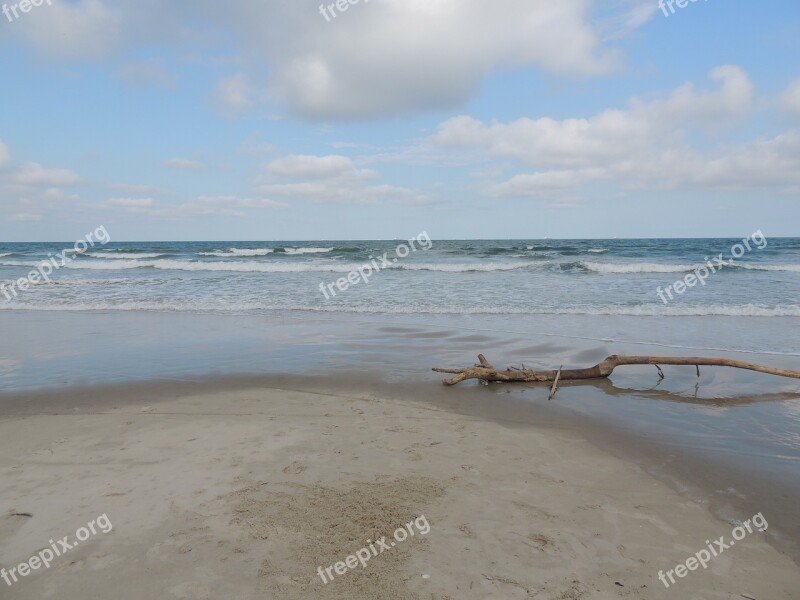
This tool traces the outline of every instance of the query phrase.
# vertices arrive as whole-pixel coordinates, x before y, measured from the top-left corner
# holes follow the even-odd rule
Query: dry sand
[[[10,587],[0,580],[0,599],[242,599],[547,599],[644,598],[793,600],[800,597],[800,569],[755,533],[667,590],[657,578],[658,571],[670,569],[704,547],[706,539],[729,538],[732,527],[630,463],[598,450],[576,430],[508,425],[439,409],[415,400],[389,399],[378,394],[340,395],[263,388],[183,394],[165,389],[160,397],[112,406],[120,399],[110,396],[93,405],[42,409],[0,418],[0,567],[10,568],[104,513],[114,525],[110,533],[97,535]],[[427,536],[418,534],[325,585],[317,575],[317,566],[329,566],[422,514],[432,526]]]

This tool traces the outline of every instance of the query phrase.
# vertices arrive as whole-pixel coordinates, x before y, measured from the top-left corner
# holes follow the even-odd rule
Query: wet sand
[[[768,542],[781,525],[765,511],[769,531],[753,534],[666,590],[657,576],[706,547],[705,540],[731,536],[732,525],[648,473],[634,456],[625,457],[593,439],[584,428],[553,413],[513,401],[488,403],[487,388],[465,388],[433,400],[419,386],[347,385],[332,378],[286,377],[159,383],[6,396],[0,426],[0,568],[15,565],[104,513],[114,525],[110,533],[97,535],[8,588],[1,580],[3,599],[94,597],[203,599],[222,598],[526,598],[565,599],[616,598],[793,599],[800,588],[800,569]],[[413,537],[324,585],[316,569],[332,565],[423,514],[430,524],[430,533]]]

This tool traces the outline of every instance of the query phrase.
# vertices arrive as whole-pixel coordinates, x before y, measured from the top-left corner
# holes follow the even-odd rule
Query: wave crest
[[[276,251],[271,248],[255,249],[245,249],[231,248],[227,251],[219,251],[217,250],[209,252],[200,252],[199,256],[228,257],[248,257],[265,256],[273,253]]]

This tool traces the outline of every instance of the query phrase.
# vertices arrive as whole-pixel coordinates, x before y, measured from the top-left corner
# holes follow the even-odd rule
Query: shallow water
[[[0,313],[0,327],[5,343],[0,351],[0,383],[5,391],[114,383],[137,380],[190,378],[235,374],[362,373],[391,383],[411,380],[437,386],[440,378],[430,368],[470,366],[482,352],[497,366],[520,365],[543,369],[591,366],[611,354],[710,355],[742,359],[795,369],[800,357],[774,354],[754,355],[751,350],[791,350],[797,333],[783,318],[682,317],[678,318],[543,315],[507,316],[299,315],[293,312],[241,315],[129,312],[55,312],[15,311]],[[723,368],[702,368],[699,379],[693,367],[664,367],[667,378],[660,382],[653,367],[620,367],[607,383],[564,385],[558,403],[602,420],[609,417],[635,431],[652,431],[716,453],[739,457],[791,473],[800,474],[800,381]],[[535,386],[526,392],[531,395],[547,394]],[[586,396],[599,394],[604,401],[586,401]]]

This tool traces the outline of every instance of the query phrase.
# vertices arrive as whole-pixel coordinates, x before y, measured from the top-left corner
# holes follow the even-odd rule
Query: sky
[[[434,239],[705,237],[744,237],[760,229],[769,237],[800,235],[800,4],[794,0],[683,0],[660,3],[654,0],[338,0],[231,0],[0,0],[0,241],[71,241],[104,225],[114,241],[406,239],[426,230]]]

